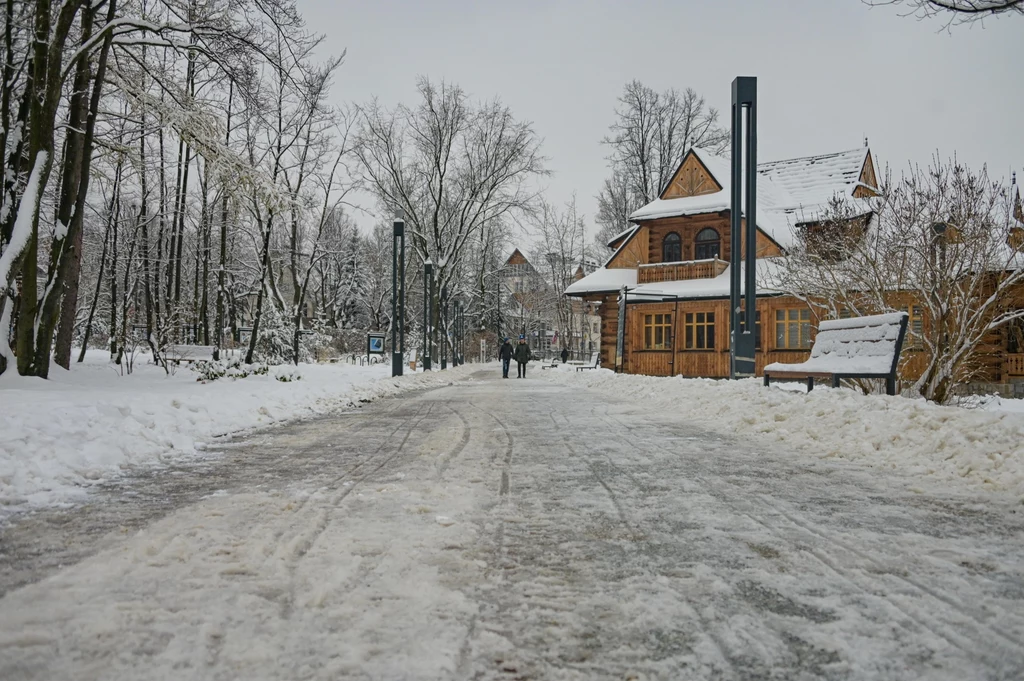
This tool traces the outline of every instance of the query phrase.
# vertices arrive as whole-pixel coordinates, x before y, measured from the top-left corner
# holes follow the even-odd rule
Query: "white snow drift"
[[[775,449],[825,458],[847,459],[906,474],[924,481],[962,480],[989,490],[1008,492],[1024,502],[1024,414],[1013,411],[1012,401],[989,400],[981,410],[938,406],[923,400],[877,395],[865,396],[854,390],[817,387],[810,393],[777,387],[764,388],[759,379],[736,381],[653,377],[617,374],[603,368],[588,372],[543,372],[552,378],[633,400],[638,404],[724,434],[757,436]]]
[[[121,376],[117,368],[105,362],[106,353],[97,353],[68,372],[53,366],[50,380],[22,378],[7,372],[0,380],[0,514],[7,508],[67,503],[83,496],[89,486],[116,476],[128,466],[156,464],[197,455],[213,438],[293,419],[322,414],[411,389],[447,384],[453,376],[452,372],[421,373],[396,379],[390,378],[390,366],[302,365],[297,371],[302,379],[285,382],[277,381],[277,373],[295,374],[295,368],[271,369],[270,375],[197,383],[195,373],[182,366],[170,377],[157,367],[139,364],[132,375]]]

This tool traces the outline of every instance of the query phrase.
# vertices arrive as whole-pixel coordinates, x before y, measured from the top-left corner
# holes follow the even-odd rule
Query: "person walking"
[[[529,348],[526,342],[525,336],[520,335],[518,344],[515,350],[515,357],[517,364],[518,373],[517,378],[522,378],[526,377],[526,367],[532,356]]]
[[[499,359],[501,360],[502,368],[502,377],[507,379],[509,371],[510,363],[514,355],[514,348],[510,342],[509,338],[505,337],[499,351]]]
[[[563,348],[560,354],[561,360],[561,361],[564,365],[567,361],[569,356],[569,352],[567,348],[568,347],[563,347]]]

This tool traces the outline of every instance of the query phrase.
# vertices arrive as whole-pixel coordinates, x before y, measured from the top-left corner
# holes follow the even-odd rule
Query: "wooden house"
[[[729,376],[730,161],[697,148],[689,150],[658,198],[630,215],[633,225],[608,243],[614,252],[605,265],[568,287],[565,293],[599,305],[601,321],[601,366],[623,372],[661,376],[722,377]],[[877,179],[870,149],[866,148],[766,163],[757,166],[757,282],[771,281],[770,271],[796,242],[797,230],[816,228],[824,210],[838,196],[864,211],[850,222],[866,229],[871,219],[870,197],[876,194]],[[818,321],[815,309],[795,297],[759,285],[757,293],[756,374],[771,362],[800,362],[807,359]],[[1012,348],[1013,340],[1006,340],[989,373],[989,381],[1003,384],[1018,376],[1024,381],[1024,347]],[[625,290],[626,308],[622,357],[617,357],[620,292]],[[908,299],[906,308],[918,330],[924,322],[919,308]],[[909,374],[915,372],[911,347]]]

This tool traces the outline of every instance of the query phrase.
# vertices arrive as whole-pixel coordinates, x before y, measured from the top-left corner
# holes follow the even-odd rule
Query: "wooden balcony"
[[[654,283],[658,282],[710,278],[718,277],[728,266],[727,262],[717,259],[667,263],[660,263],[640,265],[638,273],[638,284]]]
[[[1024,376],[1024,353],[1019,354],[1009,354],[1005,355],[1006,359],[1006,373],[1010,376]]]

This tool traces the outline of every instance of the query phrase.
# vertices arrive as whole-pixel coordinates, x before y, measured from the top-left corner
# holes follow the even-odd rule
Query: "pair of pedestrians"
[[[499,351],[499,358],[502,364],[502,378],[508,378],[510,364],[513,358],[517,363],[517,378],[522,378],[526,377],[526,367],[528,362],[532,359],[532,355],[528,346],[524,335],[519,335],[518,343],[514,348],[507,337],[503,339],[503,343]]]

